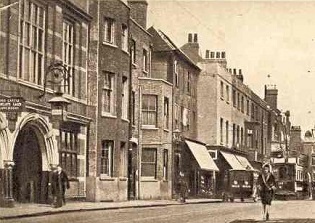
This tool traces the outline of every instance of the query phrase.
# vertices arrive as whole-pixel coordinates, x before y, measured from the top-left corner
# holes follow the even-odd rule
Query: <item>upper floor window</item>
[[[147,125],[156,127],[157,125],[157,96],[155,95],[143,95],[142,98],[142,125]]]
[[[223,118],[220,118],[220,144],[223,144]]]
[[[107,16],[104,20],[104,42],[112,44],[115,44],[115,21],[111,18],[107,18]]]
[[[179,87],[179,79],[178,68],[178,64],[177,60],[174,60],[174,76],[175,80],[174,83],[175,81],[175,86],[178,87]]]
[[[163,178],[164,180],[168,180],[168,151],[169,150],[165,149],[163,151]]]
[[[122,46],[122,50],[129,52],[128,51],[128,27],[124,24],[122,24],[122,35],[121,39],[122,43],[121,42]]]
[[[250,103],[249,99],[247,99],[246,112],[247,115],[249,115],[250,111]]]
[[[122,118],[127,119],[128,117],[128,95],[129,97],[128,90],[128,79],[124,76],[123,75],[122,82]]]
[[[142,68],[145,73],[148,73],[149,69],[149,55],[147,50],[145,49],[143,49],[143,68]]]
[[[75,87],[74,66],[74,24],[68,20],[64,20],[63,23],[63,47],[62,58],[64,66],[66,67],[68,72],[67,73],[65,79],[67,81],[64,85],[64,92],[71,95],[75,95]]]
[[[131,40],[131,60],[133,64],[136,64],[136,41],[135,40]]]
[[[236,107],[236,91],[237,90],[233,89],[232,94],[232,102],[234,107]]]
[[[164,99],[164,127],[165,129],[169,129],[169,100],[166,96]]]
[[[114,154],[114,141],[112,140],[103,140],[102,143],[101,153],[100,160],[100,173],[105,175],[111,177],[113,176],[113,172]]]
[[[224,85],[222,80],[220,83],[220,98],[223,99],[224,97]]]
[[[226,85],[226,101],[229,102],[230,98],[230,94],[229,87],[230,86]]]
[[[115,91],[114,93],[115,85],[115,76],[113,73],[109,72],[104,72],[103,75],[104,80],[102,88],[102,113],[115,115],[113,114],[115,114]]]
[[[45,26],[45,9],[38,4],[28,0],[24,0],[21,4],[20,36],[19,49],[19,78],[32,83],[39,85],[43,85],[44,67],[44,62]]]
[[[190,93],[191,93],[191,75],[189,71],[188,70],[187,77],[187,92]]]
[[[241,99],[241,112],[244,112],[244,97],[242,94]]]

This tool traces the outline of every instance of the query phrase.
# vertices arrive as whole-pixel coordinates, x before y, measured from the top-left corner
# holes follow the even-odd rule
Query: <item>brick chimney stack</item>
[[[188,36],[188,42],[181,47],[181,50],[196,63],[200,61],[201,59],[200,54],[199,56],[199,51],[198,34],[196,33],[189,33]]]
[[[128,0],[128,5],[130,8],[130,15],[132,19],[133,19],[141,26],[145,29],[147,29],[147,10],[148,4],[146,0]]]
[[[277,90],[276,85],[265,85],[265,96],[264,100],[272,107],[270,108],[277,109],[277,104],[278,88]]]

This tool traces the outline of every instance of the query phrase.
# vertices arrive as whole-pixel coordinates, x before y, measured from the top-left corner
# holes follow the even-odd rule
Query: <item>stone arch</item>
[[[57,143],[54,134],[52,126],[49,122],[48,117],[45,117],[38,114],[32,113],[27,113],[29,114],[23,115],[17,120],[16,129],[12,136],[12,140],[10,148],[12,148],[9,153],[10,160],[13,160],[13,152],[16,140],[21,129],[27,125],[33,127],[38,137],[41,150],[42,160],[42,171],[50,171],[50,165],[58,163],[58,154]]]

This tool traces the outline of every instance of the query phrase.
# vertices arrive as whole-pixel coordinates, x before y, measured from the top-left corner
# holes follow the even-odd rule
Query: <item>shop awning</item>
[[[188,146],[190,150],[194,156],[199,165],[202,170],[219,171],[219,170],[209,153],[207,149],[204,145],[196,143],[191,141],[185,140],[185,142]]]
[[[234,154],[229,153],[221,151],[220,151],[223,156],[228,163],[231,167],[232,169],[237,170],[246,170],[244,166],[240,163]]]
[[[254,169],[250,163],[247,159],[248,158],[242,157],[244,156],[235,155],[238,160],[245,169],[250,170],[254,170]]]

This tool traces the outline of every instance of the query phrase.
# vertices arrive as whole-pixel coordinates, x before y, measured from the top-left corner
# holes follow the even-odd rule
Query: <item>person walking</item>
[[[180,202],[183,203],[187,202],[186,201],[187,185],[184,174],[185,173],[181,172],[180,171],[178,184],[179,186]]]
[[[57,208],[57,207],[61,207],[62,205],[66,203],[65,200],[65,191],[70,188],[68,177],[65,171],[63,171],[62,167],[59,165],[58,165],[56,170],[54,170],[52,177],[52,188],[53,202],[53,206]]]
[[[275,184],[275,178],[271,171],[271,165],[269,164],[264,164],[262,168],[262,173],[259,175],[258,180],[258,188],[260,192],[260,195],[263,208],[263,219],[265,220],[269,220],[270,216],[270,211],[271,203],[273,199],[274,195],[274,190],[276,189]]]

